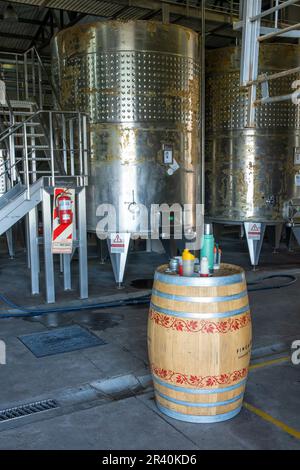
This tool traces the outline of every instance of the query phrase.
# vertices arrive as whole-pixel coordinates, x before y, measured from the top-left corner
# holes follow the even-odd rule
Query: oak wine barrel
[[[213,276],[206,278],[196,275],[192,277],[182,277],[167,271],[168,265],[160,266],[155,273],[148,323],[148,349],[157,406],[166,415],[184,421],[207,423],[223,421],[234,417],[241,410],[250,360],[252,337],[251,321],[245,274],[242,268],[227,264],[222,264],[220,269]]]

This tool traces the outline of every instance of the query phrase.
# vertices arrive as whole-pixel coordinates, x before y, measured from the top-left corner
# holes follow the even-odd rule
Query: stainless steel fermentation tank
[[[240,71],[240,47],[231,47],[207,52],[206,105],[207,140],[206,145],[206,215],[213,222],[224,224],[244,224],[252,264],[257,265],[266,225],[275,225],[276,240],[275,245],[279,245],[282,223],[288,219],[289,202],[300,195],[300,180],[296,176],[300,171],[300,116],[299,107],[288,101],[258,105],[256,111],[256,128],[247,128],[248,90],[241,88],[239,83]],[[300,46],[285,44],[270,44],[260,46],[260,73],[268,74],[300,66]],[[293,92],[292,82],[300,78],[298,74],[269,81],[269,96],[287,95]]]
[[[196,33],[183,27],[155,22],[137,21],[124,22],[111,21],[75,26],[57,34],[52,45],[54,78],[59,86],[61,106],[65,109],[76,109],[90,114],[90,127],[91,147],[87,218],[89,231],[95,231],[99,218],[95,213],[99,204],[107,203],[115,205],[119,222],[116,230],[125,241],[125,248],[122,254],[111,256],[114,271],[117,282],[122,282],[130,234],[141,232],[137,215],[139,203],[150,209],[151,204],[195,204],[200,202],[200,116],[200,86],[199,39]],[[195,209],[191,213],[191,226],[195,228]]]

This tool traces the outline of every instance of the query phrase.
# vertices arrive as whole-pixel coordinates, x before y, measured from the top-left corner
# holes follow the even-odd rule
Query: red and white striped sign
[[[54,195],[53,218],[52,247],[52,254],[71,254],[73,247],[73,225],[75,210],[75,190],[67,188],[54,188]]]

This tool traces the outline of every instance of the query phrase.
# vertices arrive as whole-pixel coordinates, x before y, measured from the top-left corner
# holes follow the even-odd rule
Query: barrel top
[[[228,285],[245,281],[245,274],[243,268],[235,265],[222,263],[220,269],[215,271],[211,276],[207,277],[201,277],[196,272],[193,276],[189,277],[180,276],[176,273],[168,271],[168,265],[163,265],[157,268],[154,279],[168,284],[173,284],[181,286],[198,286],[200,287],[224,285]]]

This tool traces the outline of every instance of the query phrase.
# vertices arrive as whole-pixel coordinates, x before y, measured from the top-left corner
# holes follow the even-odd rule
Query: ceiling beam
[[[42,22],[39,20],[23,18],[18,17],[18,23],[28,24],[37,25],[37,26],[41,25]],[[0,16],[0,20],[4,20],[4,17],[1,13]]]
[[[176,24],[177,22],[182,20],[185,18],[181,15],[178,15],[180,16],[176,16],[178,17],[174,19],[170,22],[173,24]]]
[[[217,27],[210,30],[206,32],[206,36],[215,35],[215,36],[219,36],[224,30],[228,30],[229,29],[229,25],[227,23],[223,23],[225,24],[220,25]],[[239,34],[232,30],[229,31],[232,33],[232,37],[237,37]]]
[[[41,22],[40,26],[33,37],[32,36],[32,41],[30,45],[30,48],[36,45],[36,43],[39,39],[39,38],[45,30],[47,24],[51,14],[50,10],[48,9],[42,21]]]
[[[85,13],[80,13],[78,14],[74,14],[68,15],[69,19],[71,19],[68,23],[64,24],[64,29],[75,25],[76,24],[82,19],[87,16]],[[37,48],[39,51],[47,47],[50,43],[54,33],[54,31],[52,31],[49,35],[48,39],[44,40]],[[41,29],[45,31],[45,27]],[[51,19],[51,14],[50,16],[50,21]],[[53,25],[52,23],[52,27],[53,29]],[[50,8],[49,11],[51,12]]]
[[[81,13],[77,15],[73,20],[68,23],[64,25],[64,28],[70,27],[75,25],[76,24],[82,19],[87,16],[85,13]]]
[[[161,9],[158,10],[153,10],[146,14],[140,19],[144,20],[148,20],[152,19],[159,14],[163,13]]]

